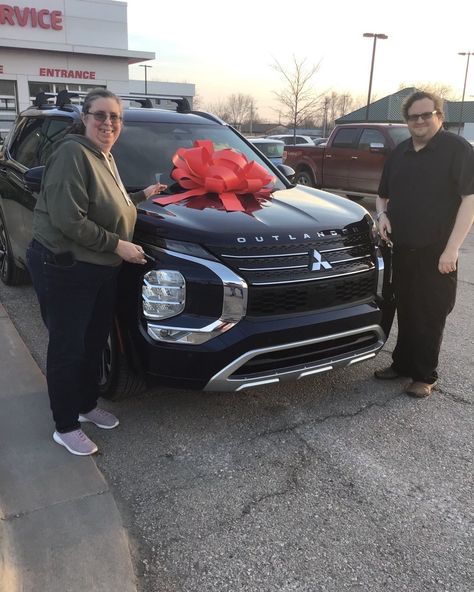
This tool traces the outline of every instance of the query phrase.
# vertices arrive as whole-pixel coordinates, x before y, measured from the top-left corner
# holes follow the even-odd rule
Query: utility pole
[[[459,120],[458,131],[458,135],[462,134],[461,133],[461,128],[464,126],[462,121],[464,104],[466,87],[469,67],[470,56],[474,54],[474,52],[459,52],[458,55],[467,56],[467,60],[465,74],[463,90],[462,98],[461,103]]]
[[[147,84],[147,69],[153,67],[150,65],[144,64],[140,64],[140,67],[143,67],[145,70],[144,82],[145,84],[145,95],[146,95],[148,91]]]
[[[369,81],[368,97],[367,101],[365,121],[369,122],[369,113],[371,97],[372,84],[374,64],[376,48],[377,39],[387,39],[388,37],[387,35],[380,33],[364,33],[363,37],[373,38],[373,47],[371,65]]]

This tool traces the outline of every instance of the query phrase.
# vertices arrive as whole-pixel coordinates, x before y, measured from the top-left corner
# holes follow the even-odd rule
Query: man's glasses
[[[434,110],[430,112],[423,112],[425,113],[407,115],[406,120],[412,122],[417,122],[420,117],[423,121],[427,121],[431,119],[434,115],[440,113],[436,110]]]
[[[115,113],[107,113],[103,111],[99,111],[93,112],[89,111],[85,114],[89,114],[92,115],[97,122],[104,122],[109,118],[112,124],[113,123],[117,123],[122,121],[122,116],[119,115]]]

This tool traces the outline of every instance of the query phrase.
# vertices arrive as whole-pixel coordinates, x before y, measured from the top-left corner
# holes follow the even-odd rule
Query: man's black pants
[[[395,246],[393,254],[393,283],[396,301],[398,324],[398,339],[393,355],[393,366],[400,374],[411,377],[415,381],[419,381],[431,384],[437,380],[437,366],[446,318],[453,308],[455,303],[457,280],[457,272],[442,275],[438,270],[439,257],[443,249],[438,246],[416,249]]]
[[[75,261],[57,261],[53,253],[34,240],[27,251],[27,262],[40,305],[42,317],[49,331],[49,341],[47,355],[47,381],[52,413],[58,432],[68,432],[79,428],[78,414],[85,414],[95,408],[99,394],[98,384],[100,375],[101,356],[112,325],[116,290],[116,279],[120,268],[97,265]]]

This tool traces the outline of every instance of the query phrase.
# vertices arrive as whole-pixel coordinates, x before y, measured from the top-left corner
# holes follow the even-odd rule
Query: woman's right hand
[[[140,264],[142,265],[146,263],[146,259],[144,255],[144,252],[142,247],[131,242],[119,240],[116,248],[115,253],[121,257],[125,261],[136,264]]]

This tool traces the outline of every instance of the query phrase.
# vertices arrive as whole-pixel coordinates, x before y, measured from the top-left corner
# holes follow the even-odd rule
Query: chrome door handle
[[[352,160],[356,160],[359,158],[356,156],[352,156],[351,158]]]

